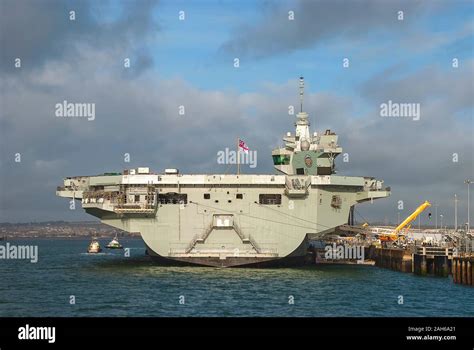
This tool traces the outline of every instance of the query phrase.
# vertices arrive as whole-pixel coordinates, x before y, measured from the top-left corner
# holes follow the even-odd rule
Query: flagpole
[[[239,143],[240,139],[238,137],[237,140],[237,175],[240,175],[240,150]]]

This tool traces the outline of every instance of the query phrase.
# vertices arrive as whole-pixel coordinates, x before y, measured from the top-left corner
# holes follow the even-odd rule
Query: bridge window
[[[243,199],[243,194],[242,193],[238,193],[237,195],[236,193],[236,199]]]
[[[331,175],[332,173],[331,167],[318,167],[317,170],[317,174],[320,175]]]
[[[170,192],[171,193],[159,194],[158,196],[158,200],[160,204],[187,204],[187,194],[185,194]]]
[[[210,194],[208,193],[206,193],[202,196],[204,196],[204,199],[210,199]]]
[[[279,194],[260,194],[259,197],[259,204],[272,205],[276,205],[281,204],[281,195]]]
[[[272,156],[274,164],[275,165],[289,165],[290,163],[290,156],[288,155],[274,155]]]

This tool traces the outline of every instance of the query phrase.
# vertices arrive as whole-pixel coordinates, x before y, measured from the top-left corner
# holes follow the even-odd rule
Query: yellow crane
[[[412,222],[427,208],[431,206],[431,204],[427,201],[426,201],[422,204],[411,214],[400,224],[398,225],[392,233],[386,234],[380,234],[379,237],[381,241],[393,241],[397,240],[400,236],[404,236],[399,232],[406,227],[408,230],[410,227]]]

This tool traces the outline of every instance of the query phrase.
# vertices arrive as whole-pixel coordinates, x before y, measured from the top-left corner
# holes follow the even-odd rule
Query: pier
[[[369,250],[369,255],[375,262],[376,266],[402,272],[413,273],[417,275],[426,276],[430,275],[433,276],[447,277],[449,274],[453,252],[453,248],[431,247],[425,247],[415,246],[407,249],[395,248],[377,248]]]
[[[429,275],[443,277],[448,277],[449,273],[449,269],[453,256],[453,248],[435,247],[424,247],[414,247],[413,257],[412,272],[415,274],[423,276]]]
[[[375,261],[375,266],[389,269],[402,272],[412,272],[412,263],[413,261],[412,254],[403,249],[398,249],[394,248],[392,249],[371,247],[369,250],[369,257]]]
[[[473,266],[474,262],[474,237],[471,232],[442,230],[426,230],[412,233],[408,239],[392,241],[388,240],[382,241],[372,232],[369,233],[365,227],[354,227],[347,225],[342,225],[336,235],[330,236],[318,243],[314,242],[312,256],[316,264],[358,264],[371,265],[406,273],[412,273],[419,276],[446,277],[452,276],[453,283],[469,286],[474,286]],[[356,246],[364,248],[363,259],[350,259],[343,256],[332,257],[327,254],[340,246]],[[374,228],[377,235],[390,235],[394,228]],[[348,236],[355,232],[356,236]]]
[[[474,286],[474,277],[473,273],[474,257],[474,253],[471,249],[460,253],[455,247],[414,246],[405,249],[399,248],[376,248],[372,246],[368,250],[368,258],[375,260],[375,266],[401,272],[410,273],[421,276],[427,276],[448,277],[451,273],[454,283],[463,285]],[[466,246],[462,247],[465,251]]]
[[[470,254],[466,255],[458,256],[453,258],[452,266],[452,270],[453,282],[457,284],[461,284],[470,286],[474,286],[473,279],[473,273],[474,255]]]

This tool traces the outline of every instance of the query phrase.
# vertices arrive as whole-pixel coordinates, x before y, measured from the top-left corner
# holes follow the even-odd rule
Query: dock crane
[[[400,236],[404,236],[401,232],[401,230],[405,228],[409,229],[413,221],[427,208],[431,206],[431,202],[426,201],[423,203],[411,214],[400,224],[398,225],[392,233],[386,234],[381,234],[380,233],[379,238],[381,242],[385,241],[386,242],[393,241],[397,240]]]

